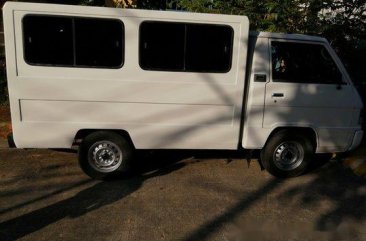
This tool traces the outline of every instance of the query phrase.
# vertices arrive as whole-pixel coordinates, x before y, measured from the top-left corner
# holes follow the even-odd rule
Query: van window
[[[178,23],[164,22],[148,21],[142,23],[140,27],[139,59],[141,68],[148,70],[173,71],[200,72],[228,72],[231,67],[233,36],[233,30],[230,26],[207,24],[198,24]]]
[[[27,63],[33,65],[76,67],[116,68],[121,67],[123,63],[124,37],[124,29],[123,24],[120,20],[111,19],[89,18],[33,15],[28,15],[23,18],[24,59]]]
[[[271,41],[272,65],[272,80],[275,82],[284,82],[307,83],[330,84],[338,84],[342,83],[342,76],[337,66],[327,50],[323,45],[319,44],[298,43],[292,42],[287,42]]]
[[[207,72],[226,72],[230,70],[231,65],[233,29],[227,26],[201,24],[187,24],[186,47],[186,68],[188,71]]]
[[[143,69],[154,70],[164,70],[179,71],[184,69],[184,47],[185,25],[177,23],[157,22],[143,22],[140,27],[140,65]]]
[[[123,36],[123,26],[119,20],[84,18],[75,18],[75,45],[76,65],[79,66],[108,67],[118,67],[123,64],[122,56],[123,46],[122,42]]]
[[[39,16],[25,16],[23,19],[23,28],[24,50],[24,57],[26,62],[31,64],[50,65],[63,65],[67,66],[73,64],[73,54],[72,19],[70,18],[45,16],[47,17]]]

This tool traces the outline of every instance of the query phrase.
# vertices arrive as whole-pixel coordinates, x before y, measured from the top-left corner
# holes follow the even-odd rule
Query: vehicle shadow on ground
[[[242,153],[227,151],[188,151],[170,150],[168,151],[139,151],[135,154],[132,172],[127,176],[114,177],[108,180],[99,182],[83,190],[71,197],[40,209],[32,211],[28,213],[1,223],[0,224],[0,240],[15,240],[37,231],[66,217],[73,218],[79,217],[87,213],[118,201],[138,190],[146,180],[152,178],[168,174],[185,166],[188,162],[182,162],[182,160],[189,159],[195,156],[203,159],[218,158],[225,158],[229,161],[232,159],[241,157]],[[32,205],[28,201],[25,205]]]
[[[145,180],[164,175],[181,168],[186,164],[177,162],[181,159],[182,154],[176,153],[175,158],[169,158],[164,154],[150,154],[144,153],[137,157],[146,159],[140,160],[141,168],[134,167],[134,175],[129,177],[123,176],[109,180],[98,182],[92,186],[81,191],[74,196],[37,210],[28,213],[7,221],[0,223],[0,240],[15,240],[25,236],[31,233],[39,230],[66,217],[75,218],[79,217],[87,213],[118,201],[136,191],[141,187]]]
[[[356,152],[334,158],[329,154],[316,155],[308,173],[304,174],[312,177],[311,181],[303,182],[299,185],[286,189],[278,194],[277,198],[279,203],[283,203],[286,206],[293,198],[299,198],[302,206],[315,207],[325,200],[331,202],[334,208],[325,213],[319,213],[317,220],[312,229],[320,231],[328,231],[333,239],[351,240],[362,240],[357,232],[348,230],[346,231],[337,229],[340,224],[344,221],[351,221],[362,222],[366,220],[366,169],[364,171],[363,176],[355,174],[351,167],[347,165],[352,159],[362,158],[366,168],[366,144],[364,144]],[[259,200],[275,190],[291,179],[286,180],[273,178],[254,191],[249,195],[244,195],[241,200],[231,207],[228,208],[224,213],[200,226],[192,232],[185,236],[184,241],[205,240],[209,240],[209,237],[221,229],[227,224],[233,223],[239,216],[244,215],[247,210]],[[244,234],[238,239],[243,241]]]
[[[224,159],[228,163],[235,159],[244,159],[248,161],[251,157],[256,158],[260,157],[258,153],[254,153],[252,154],[246,151],[230,150],[190,150],[184,149],[186,150],[140,150],[135,154],[133,164],[132,171],[131,175],[133,176],[139,173],[144,172],[148,172],[149,170],[165,166],[170,165],[175,162],[185,160],[185,163],[189,163],[189,160],[193,160],[194,162],[198,162],[203,160],[220,159]]]
[[[284,201],[295,198],[300,198],[303,205],[308,207],[320,205],[323,200],[328,200],[332,202],[332,207],[328,212],[320,214],[317,221],[314,225],[314,229],[322,231],[330,231],[335,230],[340,226],[342,222],[350,221],[355,221],[361,223],[366,221],[366,142],[363,142],[361,146],[354,152],[339,156],[333,159],[322,168],[315,171],[312,181],[290,188],[280,195],[279,199]],[[359,237],[351,237],[355,239]]]

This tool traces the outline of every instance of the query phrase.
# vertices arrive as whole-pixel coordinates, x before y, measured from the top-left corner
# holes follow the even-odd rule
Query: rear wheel
[[[91,177],[97,179],[102,179],[120,174],[125,173],[129,170],[132,152],[132,148],[122,136],[114,132],[108,131],[97,131],[87,136],[82,142],[79,148],[79,162],[80,166],[85,173]]]
[[[280,177],[291,177],[298,176],[305,172],[307,168],[313,157],[315,148],[309,139],[304,135],[299,134],[289,130],[282,130],[275,134],[268,142],[262,151],[262,161],[263,165],[268,172],[275,176]]]

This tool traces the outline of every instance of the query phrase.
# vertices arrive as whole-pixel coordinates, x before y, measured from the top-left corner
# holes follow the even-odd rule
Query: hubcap
[[[276,147],[273,156],[275,165],[279,168],[279,169],[287,171],[292,170],[298,167],[302,162],[304,158],[304,152],[303,148],[299,143],[295,142],[284,142],[282,143]]]
[[[100,141],[95,143],[90,147],[89,152],[89,163],[92,167],[98,171],[103,172],[111,172],[115,170],[121,165],[122,161],[122,152],[120,148],[115,144],[109,141]]]

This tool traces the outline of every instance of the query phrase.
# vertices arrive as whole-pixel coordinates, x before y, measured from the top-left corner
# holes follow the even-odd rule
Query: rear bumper
[[[349,151],[353,150],[359,146],[362,140],[363,136],[363,131],[361,130],[359,130],[355,132],[353,138],[351,146],[348,148],[348,152]]]

